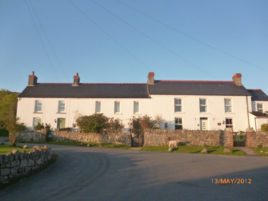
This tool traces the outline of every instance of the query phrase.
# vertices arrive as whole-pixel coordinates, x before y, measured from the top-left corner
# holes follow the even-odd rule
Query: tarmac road
[[[114,149],[87,148],[83,147],[52,146],[54,151],[59,155],[58,160],[48,168],[41,172],[21,180],[17,183],[4,189],[0,190],[0,201],[148,201],[179,201],[213,201],[268,201],[268,157],[245,157],[192,154],[165,153],[133,151]],[[244,181],[248,184],[224,184],[226,185],[215,184],[216,180],[222,178],[240,178],[240,182]]]

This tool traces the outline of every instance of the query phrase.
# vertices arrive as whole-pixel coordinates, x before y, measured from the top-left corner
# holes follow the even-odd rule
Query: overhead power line
[[[254,67],[261,68],[259,69],[266,70],[261,66],[257,65],[250,61],[247,61],[249,60],[237,56],[225,50],[219,48],[209,43],[199,39],[176,27],[170,25],[161,20],[150,15],[140,10],[135,7],[131,6],[127,3],[122,1],[123,0],[115,0],[119,3],[130,10],[132,10],[139,14],[144,16],[151,20],[165,27],[170,30],[171,30],[180,35],[182,35],[189,39],[206,47],[217,51],[217,52],[229,57],[230,57],[244,63]]]
[[[126,20],[111,10],[104,6],[98,2],[94,0],[88,1],[92,3],[93,3],[104,10],[108,13],[115,18],[128,26],[140,34],[147,39],[151,41],[156,45],[158,46],[163,50],[165,50],[171,54],[177,57],[184,62],[189,64],[190,66],[188,67],[191,67],[195,69],[195,70],[199,70],[202,73],[206,74],[206,75],[211,73],[206,70],[207,69],[203,69],[188,59],[179,54],[175,51],[167,46],[161,42],[155,39],[148,34],[134,26]]]
[[[76,4],[71,0],[69,0],[70,5],[73,7],[83,15],[90,23],[95,25],[98,29],[100,31],[115,44],[124,51],[124,53],[130,54],[128,55],[134,60],[145,66],[147,66],[144,62],[137,57],[127,48],[123,45],[111,34],[105,30],[102,26],[98,24],[96,20],[95,20],[87,14],[87,12],[82,9]]]

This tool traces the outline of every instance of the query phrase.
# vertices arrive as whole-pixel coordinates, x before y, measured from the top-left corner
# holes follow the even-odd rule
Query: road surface
[[[159,201],[189,201],[264,201],[268,201],[268,157],[245,157],[192,154],[164,153],[133,151],[114,149],[108,149],[77,147],[59,146],[53,146],[53,150],[59,155],[58,160],[53,164],[43,171],[21,180],[17,183],[4,189],[0,190],[0,200],[3,201]],[[236,178],[247,179],[247,184],[229,184],[223,185],[214,183],[225,178]]]

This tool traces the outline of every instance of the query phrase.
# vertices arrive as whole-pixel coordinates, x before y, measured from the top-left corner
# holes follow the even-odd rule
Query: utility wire
[[[185,58],[172,49],[168,47],[162,43],[160,41],[156,40],[149,35],[143,31],[137,28],[131,24],[123,18],[115,13],[98,2],[94,0],[89,1],[92,3],[93,3],[104,10],[112,16],[118,20],[132,28],[132,29],[140,34],[146,38],[151,41],[156,45],[163,49],[164,49],[173,55],[177,57],[181,60],[186,63],[188,63],[196,69],[205,74],[210,74],[210,72],[206,71],[207,70],[201,68],[186,58]]]
[[[209,48],[215,50],[220,53],[226,56],[228,56],[239,61],[250,65],[251,66],[257,67],[263,70],[267,70],[260,66],[255,64],[243,58],[238,57],[233,54],[232,54],[213,45],[207,42],[201,40],[191,35],[190,35],[181,29],[175,27],[168,24],[163,21],[159,20],[159,19],[152,16],[134,7],[133,7],[126,3],[120,0],[115,0],[119,3],[130,10],[132,10],[150,19],[150,20],[155,22],[167,28],[168,29],[173,31],[180,35],[182,35],[189,39]]]
[[[45,41],[45,39],[44,32],[41,31],[42,27],[42,26],[39,19],[38,19],[37,15],[34,10],[31,0],[25,0],[25,3],[31,17],[34,27],[35,30],[37,35],[38,36],[41,43],[41,45],[47,58],[51,66],[55,68],[55,67],[54,63],[53,63],[47,47]]]
[[[87,13],[74,3],[74,1],[70,0],[69,1],[71,6],[73,7],[83,15],[88,21],[96,26],[101,32],[115,44],[119,47],[125,52],[123,53],[127,53],[133,58],[131,59],[135,60],[141,64],[145,66],[148,66],[143,61],[138,58],[127,48],[123,45],[114,37],[101,26],[87,14]]]

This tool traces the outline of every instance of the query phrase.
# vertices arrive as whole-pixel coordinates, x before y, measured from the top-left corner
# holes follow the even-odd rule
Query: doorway
[[[203,117],[201,118],[200,119],[200,130],[208,130],[208,118]]]

